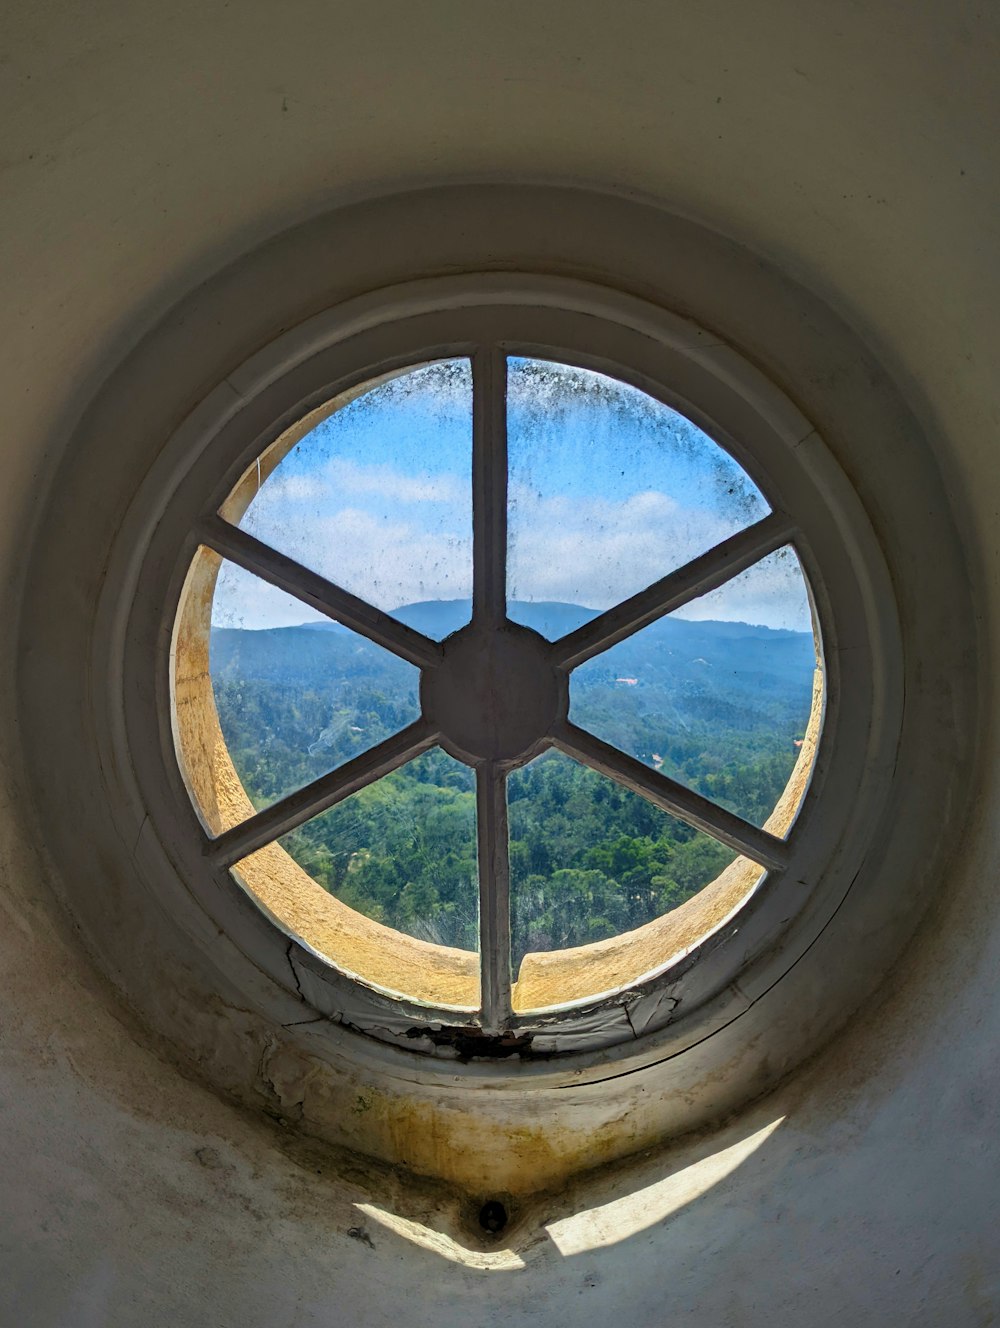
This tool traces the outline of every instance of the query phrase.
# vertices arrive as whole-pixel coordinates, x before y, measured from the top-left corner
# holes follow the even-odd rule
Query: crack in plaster
[[[298,995],[301,1000],[305,1001],[305,997],[301,985],[293,957],[293,942],[289,942],[286,952],[286,956],[292,973]]]

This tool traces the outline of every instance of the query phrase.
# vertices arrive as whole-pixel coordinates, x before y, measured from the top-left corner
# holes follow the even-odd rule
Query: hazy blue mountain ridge
[[[666,616],[576,671],[576,686],[631,686],[616,679],[635,678],[637,688],[666,683],[693,697],[699,694],[754,693],[797,700],[810,690],[815,648],[811,634],[731,622],[695,621]],[[212,672],[215,679],[254,679],[296,686],[322,686],[332,678],[359,678],[396,687],[414,687],[417,680],[416,670],[338,623],[324,621],[293,627],[253,630],[215,627],[212,632]],[[513,602],[510,616],[553,640],[598,615],[594,610],[571,604]],[[393,616],[436,639],[442,639],[468,622],[469,601],[426,601],[398,609]]]

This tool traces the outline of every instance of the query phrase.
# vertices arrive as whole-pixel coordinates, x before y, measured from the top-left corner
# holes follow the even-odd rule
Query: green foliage
[[[631,645],[632,654],[586,665],[574,674],[571,717],[577,723],[759,825],[767,818],[788,779],[808,713],[811,666],[808,649],[785,635],[746,628],[730,647],[721,624],[687,624],[703,651],[721,640],[709,662],[673,648],[664,636]],[[680,904],[716,877],[733,858],[732,851],[658,810],[644,799],[553,751],[512,774],[509,783],[513,958],[516,966],[527,951],[567,947],[602,939],[642,925]],[[227,632],[213,646],[213,678],[222,729],[239,775],[256,806],[263,807],[388,737],[417,717],[416,671],[371,646],[327,633],[288,629],[269,633]],[[422,939],[473,950],[479,945],[474,773],[435,749],[287,835],[282,844],[323,887],[365,915]],[[616,682],[625,667],[640,677],[634,688]],[[741,673],[725,665],[729,657],[740,659]]]
[[[511,836],[512,948],[515,964],[529,951],[562,948],[603,939],[648,923],[691,896],[716,876],[735,857],[730,850],[653,807],[648,801],[557,753],[550,753],[510,776],[508,797]]]
[[[770,814],[794,766],[796,751],[793,740],[803,734],[809,713],[811,669],[795,687],[786,685],[777,695],[761,687],[755,694],[706,685],[698,690],[660,680],[651,668],[640,686],[625,688],[614,684],[614,670],[595,672],[589,664],[574,675],[570,718],[577,724],[760,826]]]
[[[419,713],[415,693],[406,689],[392,695],[363,681],[343,679],[322,690],[315,687],[277,683],[262,679],[214,678],[213,683],[221,727],[238,773],[256,807],[263,807],[382,741],[414,720]]]
[[[286,837],[281,844],[327,889],[368,917],[425,940],[475,950],[478,930],[478,899],[474,775],[438,751],[431,752],[349,798]]]

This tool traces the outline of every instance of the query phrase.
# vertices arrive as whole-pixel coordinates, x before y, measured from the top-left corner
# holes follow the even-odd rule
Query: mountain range
[[[762,825],[791,770],[808,719],[816,651],[811,634],[732,622],[696,621],[665,617],[574,670],[570,683],[570,719],[608,742]],[[419,715],[418,669],[333,621],[254,630],[216,627],[211,634],[211,671],[222,728],[244,784],[261,804],[295,788],[402,728]],[[570,603],[512,603],[510,616],[554,639],[595,616],[594,610]],[[395,616],[434,638],[443,638],[469,620],[469,601],[430,601],[404,606]],[[446,784],[455,776],[433,767]]]
[[[667,615],[581,667],[574,676],[580,686],[606,685],[625,687],[667,686],[682,693],[737,694],[749,701],[755,694],[786,699],[798,708],[811,691],[815,652],[812,634],[728,621],[690,620]],[[416,670],[338,623],[327,620],[287,627],[266,629],[212,628],[212,674],[217,679],[251,679],[298,686],[317,686],[332,678],[360,678],[416,684]],[[509,607],[510,617],[554,640],[596,616],[598,611],[570,603],[513,601]],[[395,611],[393,617],[439,641],[468,622],[471,608],[469,600],[414,602]]]

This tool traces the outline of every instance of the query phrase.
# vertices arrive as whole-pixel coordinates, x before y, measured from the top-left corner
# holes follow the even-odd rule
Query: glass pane
[[[327,619],[302,622],[308,611],[297,601],[229,562],[222,563],[213,600],[210,645],[210,673],[221,730],[235,769],[255,809],[260,809],[389,737],[419,717],[417,669],[359,635]]]
[[[802,748],[810,715],[817,655],[805,578],[793,549],[778,550],[726,585],[654,623],[573,671],[570,684],[571,720],[601,738],[760,826],[767,820],[787,784]]]
[[[599,373],[532,359],[511,358],[508,362],[509,531],[508,616],[552,638],[575,628],[592,610],[605,608],[635,593],[768,513],[768,504],[737,462],[685,417],[634,388]]]
[[[671,911],[716,878],[737,857],[733,851],[659,810],[645,799],[558,752],[549,751],[511,774],[508,781],[511,879],[512,962],[515,974],[528,952],[559,950],[603,940],[643,925]]]
[[[438,639],[468,621],[472,581],[471,510],[472,385],[469,361],[457,360],[426,365],[391,378],[361,392],[308,431],[271,470],[273,455],[264,457],[255,475],[266,475],[240,519],[242,529],[369,602]],[[253,470],[236,489],[254,481]]]
[[[468,951],[478,951],[478,892],[475,772],[435,748],[354,795],[280,839],[281,846],[321,886],[361,915],[418,939]]]

